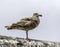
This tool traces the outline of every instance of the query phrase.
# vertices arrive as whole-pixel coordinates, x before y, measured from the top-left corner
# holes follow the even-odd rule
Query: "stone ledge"
[[[46,41],[41,40],[29,39],[28,40],[24,38],[20,38],[16,37],[17,38],[12,37],[2,36],[0,34],[0,47],[60,47],[60,43],[58,42]]]

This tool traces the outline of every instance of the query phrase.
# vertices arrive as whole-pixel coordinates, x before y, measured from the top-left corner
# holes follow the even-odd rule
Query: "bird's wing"
[[[32,19],[30,18],[23,18],[25,19],[21,19],[21,21],[16,23],[18,25],[24,26],[27,25],[31,24]]]
[[[20,26],[23,26],[28,22],[22,21],[15,23]]]
[[[31,16],[30,18],[26,18],[20,19],[23,21],[28,21],[32,20]]]

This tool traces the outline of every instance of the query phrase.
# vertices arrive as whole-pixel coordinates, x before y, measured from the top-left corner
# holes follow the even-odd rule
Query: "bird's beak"
[[[42,15],[38,15],[41,17],[42,17]]]

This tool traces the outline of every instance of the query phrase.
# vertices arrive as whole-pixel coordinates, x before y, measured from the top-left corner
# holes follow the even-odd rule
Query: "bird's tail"
[[[7,27],[7,30],[13,29],[9,26],[5,26],[6,29]]]
[[[12,24],[11,26],[6,26],[4,27],[8,29],[7,30],[15,29],[17,26],[16,24]]]

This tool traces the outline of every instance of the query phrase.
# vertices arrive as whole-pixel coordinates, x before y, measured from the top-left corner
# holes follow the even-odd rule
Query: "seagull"
[[[24,18],[19,21],[20,22],[13,23],[13,24],[9,26],[5,26],[6,29],[7,27],[7,30],[17,29],[18,30],[22,30],[26,31],[26,39],[28,39],[28,31],[33,29],[37,27],[39,25],[40,21],[39,16],[42,17],[42,15],[37,13],[33,13],[33,16],[28,18]]]

